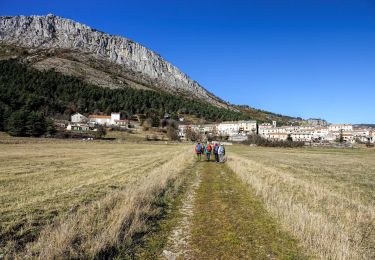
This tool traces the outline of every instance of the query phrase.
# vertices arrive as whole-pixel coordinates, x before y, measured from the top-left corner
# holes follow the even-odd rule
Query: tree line
[[[155,91],[127,88],[113,89],[100,87],[86,83],[80,78],[64,75],[53,70],[40,71],[15,60],[2,60],[0,64],[0,131],[6,131],[13,135],[22,136],[39,136],[53,130],[51,118],[68,119],[72,113],[79,112],[88,114],[102,112],[106,114],[115,111],[121,111],[127,113],[129,117],[134,114],[157,114],[160,118],[166,111],[174,116],[180,113],[192,115],[210,121],[245,120],[250,118],[247,114],[216,107],[204,102]]]

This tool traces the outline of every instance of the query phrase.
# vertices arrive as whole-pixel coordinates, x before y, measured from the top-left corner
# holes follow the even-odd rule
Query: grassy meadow
[[[287,230],[300,240],[310,255],[323,259],[375,259],[375,149],[279,149],[253,148],[238,146],[229,149],[229,156],[228,165],[245,182],[249,184],[262,199],[269,212],[280,221]]]
[[[92,141],[16,138],[0,134],[0,258],[38,258],[42,259],[63,258],[137,258],[131,247],[138,247],[137,251],[143,251],[137,239],[153,232],[149,221],[162,222],[163,209],[170,198],[183,198],[187,183],[192,182],[192,173],[200,178],[190,204],[186,207],[191,215],[191,225],[185,232],[189,233],[186,252],[193,252],[189,257],[212,256],[220,258],[230,252],[245,256],[268,256],[270,251],[275,259],[299,256],[326,259],[375,259],[375,149],[325,149],[311,148],[285,149],[252,147],[235,145],[227,147],[228,160],[226,166],[203,162],[197,163],[192,156],[192,145],[142,141],[137,139],[139,143],[118,141]],[[153,258],[161,255],[166,235],[159,242],[157,233],[145,247],[153,248]],[[178,221],[171,214],[167,230],[172,230]],[[218,245],[220,250],[212,251],[212,245]],[[218,217],[211,220],[212,213]]]
[[[132,227],[128,222],[142,221],[138,213],[142,211],[146,216],[152,200],[178,178],[182,171],[192,162],[190,154],[185,152],[186,146],[166,145],[133,144],[96,142],[68,141],[37,139],[20,139],[18,143],[12,143],[10,137],[5,144],[0,144],[0,223],[1,255],[26,254],[54,257],[68,256],[73,257],[96,256],[107,247],[113,245],[122,240],[118,237],[120,232],[132,232],[132,229],[142,228],[142,223],[138,223],[138,227]],[[80,240],[80,249],[74,248],[75,240]],[[123,225],[129,225],[126,229]]]

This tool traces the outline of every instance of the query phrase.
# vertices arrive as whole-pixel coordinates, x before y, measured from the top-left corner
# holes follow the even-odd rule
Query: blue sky
[[[0,0],[0,15],[43,15],[51,13],[78,21],[105,32],[120,35],[134,40],[155,51],[209,90],[224,99],[236,104],[244,104],[270,111],[304,118],[320,117],[334,123],[375,123],[375,0],[301,0],[217,1],[175,0],[119,1],[27,0]]]

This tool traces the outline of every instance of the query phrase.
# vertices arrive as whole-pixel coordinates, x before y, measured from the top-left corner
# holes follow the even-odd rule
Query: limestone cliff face
[[[218,106],[227,106],[224,102],[207,91],[200,85],[156,53],[137,43],[123,37],[110,35],[96,30],[74,21],[52,15],[45,16],[26,16],[0,17],[0,44],[22,47],[32,51],[43,50],[70,50],[83,55],[90,55],[100,60],[105,60],[120,66],[127,71],[140,75],[140,78],[149,85],[154,85],[154,89],[158,89],[173,93],[178,93],[205,100]]]

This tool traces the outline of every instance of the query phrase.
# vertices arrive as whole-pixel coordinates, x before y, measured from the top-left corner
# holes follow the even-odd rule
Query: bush
[[[147,118],[143,123],[143,125],[142,126],[144,131],[148,131],[152,126],[152,120],[149,118]]]
[[[97,133],[96,131],[95,134],[96,139],[100,139],[104,137],[107,133],[105,126],[101,125],[98,125],[97,129]]]
[[[302,147],[304,146],[304,142],[296,142],[288,140],[284,141],[280,140],[272,140],[266,139],[257,134],[253,134],[248,136],[248,140],[242,142],[242,143],[247,145],[254,144],[258,146],[271,147]]]
[[[203,139],[201,134],[189,128],[187,128],[185,134],[186,139],[194,142],[198,141],[202,141],[202,139]]]
[[[168,126],[167,129],[167,135],[169,139],[175,141],[179,140],[179,138],[178,134],[177,129],[171,126]]]

